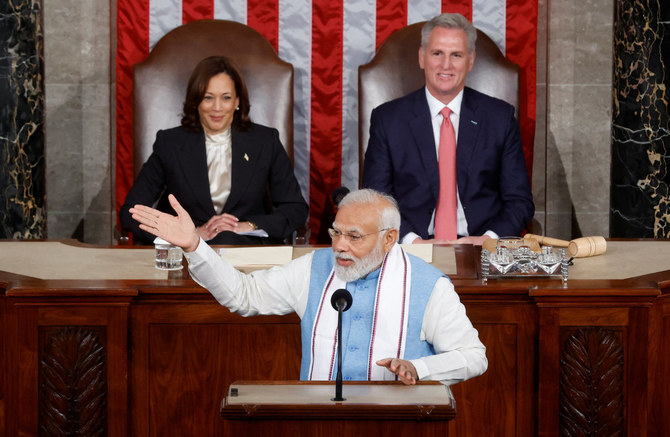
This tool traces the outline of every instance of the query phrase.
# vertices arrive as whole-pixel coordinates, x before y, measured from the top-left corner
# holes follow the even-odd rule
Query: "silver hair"
[[[348,193],[340,202],[338,206],[339,208],[349,205],[374,203],[381,201],[386,201],[389,205],[384,207],[380,212],[380,229],[399,229],[401,220],[398,205],[395,199],[390,195],[371,189],[359,189]]]
[[[463,15],[455,13],[444,13],[434,17],[430,20],[426,22],[422,28],[421,35],[421,47],[426,48],[430,34],[435,27],[450,28],[459,28],[465,31],[467,42],[467,48],[471,54],[475,51],[477,32],[472,23],[466,19]]]

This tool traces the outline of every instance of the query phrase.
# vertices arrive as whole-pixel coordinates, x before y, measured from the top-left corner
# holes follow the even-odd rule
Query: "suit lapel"
[[[436,198],[438,197],[439,187],[439,173],[437,159],[436,148],[431,119],[428,104],[425,95],[425,88],[422,88],[415,92],[411,103],[411,113],[409,123],[411,132],[411,136],[415,142],[414,146],[417,149],[430,185]]]
[[[193,198],[197,199],[197,203],[208,208],[208,216],[213,216],[215,212],[210,193],[210,188],[207,166],[205,139],[204,131],[197,133],[189,133],[180,147],[179,160],[182,170],[184,179],[191,190],[191,194]]]
[[[260,157],[261,149],[260,145],[255,143],[248,132],[240,132],[233,128],[231,133],[232,149],[232,158],[231,191],[227,201],[224,207],[224,212],[228,212],[232,210],[239,201],[243,199],[246,188],[252,183]]]
[[[477,140],[481,123],[478,116],[477,106],[470,89],[466,87],[464,91],[461,108],[457,146],[457,170],[458,174],[457,179],[459,187],[459,192],[464,192],[465,188],[464,184],[467,180],[468,170],[475,153],[477,144]]]

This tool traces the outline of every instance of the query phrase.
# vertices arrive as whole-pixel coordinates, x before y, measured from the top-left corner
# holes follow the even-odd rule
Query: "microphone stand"
[[[342,401],[347,400],[342,397],[342,387],[343,383],[342,378],[342,311],[343,313],[342,307],[338,305],[338,331],[337,360],[336,388],[335,397],[330,400],[337,401]]]
[[[338,289],[333,294],[331,298],[331,303],[334,309],[338,310],[337,345],[337,362],[336,385],[336,389],[335,398],[331,398],[332,401],[342,401],[347,400],[342,397],[342,318],[342,313],[350,308],[352,304],[352,297],[349,291],[345,289]]]

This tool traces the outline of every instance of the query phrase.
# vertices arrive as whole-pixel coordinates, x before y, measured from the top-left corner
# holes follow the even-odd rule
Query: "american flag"
[[[335,187],[344,186],[353,189],[358,188],[358,129],[357,76],[358,66],[369,62],[377,49],[390,34],[404,26],[429,19],[442,12],[457,12],[463,14],[494,41],[511,61],[520,66],[521,98],[519,116],[526,159],[530,171],[532,161],[535,124],[536,74],[537,0],[182,0],[117,0],[116,112],[116,204],[117,212],[133,182],[132,133],[132,66],[144,59],[159,39],[172,29],[188,22],[201,19],[225,19],[244,23],[264,35],[282,59],[294,65],[294,151],[295,173],[310,207],[310,223],[313,243],[320,227],[320,218],[332,209],[330,197]]]

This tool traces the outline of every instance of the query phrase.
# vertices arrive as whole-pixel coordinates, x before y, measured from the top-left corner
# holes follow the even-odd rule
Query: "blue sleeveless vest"
[[[366,380],[368,356],[372,332],[372,321],[375,293],[379,275],[379,268],[362,279],[347,283],[346,287],[353,297],[352,307],[342,315],[342,372],[344,380]],[[405,351],[403,359],[411,360],[434,354],[433,345],[419,339],[425,309],[437,279],[443,275],[440,271],[422,260],[410,254],[409,257],[412,269],[411,280],[411,291]],[[312,261],[308,301],[305,312],[301,320],[302,356],[300,380],[307,380],[311,361],[311,339],[314,320],[324,286],[332,269],[334,261],[332,248],[315,250]],[[330,379],[335,379],[335,365]]]

